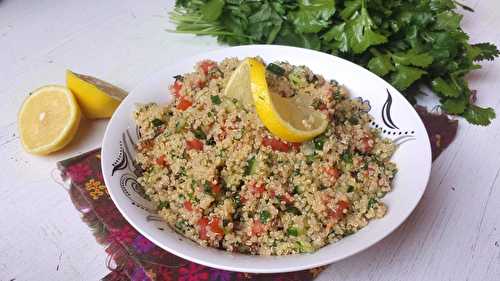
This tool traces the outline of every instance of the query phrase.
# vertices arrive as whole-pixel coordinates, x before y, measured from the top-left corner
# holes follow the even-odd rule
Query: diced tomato
[[[203,147],[203,143],[199,140],[197,139],[193,139],[191,140],[186,140],[186,142],[187,148],[191,150],[191,149],[194,150],[202,151],[204,146]]]
[[[211,189],[213,194],[217,194],[221,192],[221,188],[220,184],[216,183],[211,183]]]
[[[182,97],[181,96],[179,103],[178,103],[176,108],[182,111],[184,111],[188,109],[188,108],[192,106],[192,102]]]
[[[270,196],[271,198],[275,198],[276,196],[276,194],[274,190],[271,190],[270,192]]]
[[[205,75],[207,75],[209,71],[213,66],[214,68],[214,62],[207,60],[200,62],[200,67],[202,71]]]
[[[281,197],[281,200],[286,202],[288,204],[292,203],[294,200],[294,199],[290,194],[286,193]]]
[[[184,201],[183,205],[185,209],[189,211],[193,211],[192,203],[191,202],[186,200],[187,201]]]
[[[252,188],[253,192],[258,193],[256,194],[260,195],[266,191],[265,186],[265,185],[261,183],[259,184],[255,184],[255,182],[252,186]]]
[[[358,150],[363,153],[368,153],[372,151],[374,146],[374,142],[373,138],[369,136],[366,136],[361,139],[361,143],[359,147],[358,145]]]
[[[208,239],[207,232],[206,228],[209,223],[209,222],[208,218],[204,217],[203,217],[199,219],[197,223],[199,227],[199,235],[200,239],[205,240],[207,240]]]
[[[339,170],[334,167],[325,167],[324,166],[323,171],[327,174],[332,178],[336,180],[337,179],[340,177],[340,174]]]
[[[252,225],[252,234],[255,235],[259,236],[260,235],[265,231],[265,226],[259,221],[261,220],[254,220],[253,224]]]
[[[221,228],[221,223],[219,218],[215,217],[208,223],[208,225],[210,228],[210,230],[216,234],[223,236],[224,235],[224,231],[222,227]]]
[[[371,167],[368,167],[366,171],[365,170],[363,174],[366,178],[367,177],[370,175],[370,171],[372,174],[375,170]]]
[[[143,151],[147,151],[151,149],[154,145],[154,141],[152,139],[148,139],[150,140],[147,140],[140,142],[138,146],[138,150],[141,152]]]
[[[226,128],[223,125],[221,128],[221,133],[219,133],[217,137],[218,137],[219,141],[220,141],[224,140],[227,136]]]
[[[167,166],[168,163],[167,162],[165,158],[167,157],[165,155],[161,155],[161,156],[157,158],[155,162],[160,166],[164,167]]]
[[[180,93],[180,92],[182,88],[183,84],[180,80],[176,80],[173,85],[172,85],[170,89],[172,93],[173,93],[175,97],[179,98],[181,96]]]
[[[264,137],[262,140],[262,145],[269,147],[274,150],[276,151],[285,152],[289,152],[291,149],[298,150],[301,144],[299,143],[289,143],[273,138]]]
[[[344,210],[347,210],[350,206],[349,202],[345,201],[339,201],[335,209],[336,210],[331,210],[329,213],[330,217],[331,217],[336,220],[341,219],[345,214],[344,215]]]
[[[196,83],[197,87],[201,89],[205,87],[206,85],[206,81],[201,80],[197,80]]]
[[[298,152],[300,149],[300,147],[301,143],[292,143],[294,142],[290,143],[289,144],[293,150]]]

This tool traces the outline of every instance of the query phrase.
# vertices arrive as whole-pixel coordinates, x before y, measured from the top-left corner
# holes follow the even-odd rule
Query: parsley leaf
[[[492,119],[493,119],[497,116],[492,108],[483,108],[478,106],[472,105],[471,105],[464,111],[464,116],[466,120],[473,124],[485,126],[490,124]]]
[[[460,98],[458,99],[447,99],[442,102],[442,107],[447,113],[454,114],[463,114],[467,106],[467,102],[464,98]]]
[[[271,217],[271,215],[269,211],[265,210],[264,210],[260,212],[260,216],[259,217],[261,222],[265,224]]]
[[[204,18],[210,21],[213,21],[218,19],[222,13],[222,10],[224,6],[224,0],[209,0],[208,2],[201,7],[201,12]]]
[[[426,74],[426,72],[421,69],[414,67],[400,65],[396,67],[396,71],[392,76],[390,80],[392,85],[398,89],[399,90],[404,90],[408,88],[411,84],[422,77],[422,75]]]
[[[463,16],[452,11],[446,11],[441,13],[436,16],[436,29],[448,30],[449,29],[456,29],[460,27],[460,21],[462,20]]]
[[[290,13],[290,17],[297,30],[298,31],[304,33],[316,33],[325,27],[329,26],[329,21],[330,17],[334,14],[336,10],[335,5],[335,1],[329,0],[313,0],[307,1],[303,0],[299,2],[299,10]]]
[[[391,60],[391,56],[389,55],[378,55],[380,56],[373,57],[368,63],[368,67],[371,71],[380,76],[384,76],[395,69],[395,68]]]
[[[419,53],[414,49],[410,49],[409,51],[405,52],[399,52],[392,55],[392,59],[393,59],[395,63],[397,63],[405,65],[411,65],[421,67],[426,67],[430,65],[433,61],[433,57],[428,53]]]
[[[490,43],[478,43],[480,44],[475,44],[471,46],[477,53],[476,54],[473,58],[474,61],[488,60],[491,61],[498,57],[500,53],[496,46]]]
[[[300,0],[296,1],[284,0],[254,0],[250,1],[236,0],[177,0],[170,18],[176,25],[176,32],[216,36],[219,42],[234,45],[257,44],[275,44],[295,46],[317,50],[336,55],[365,67],[388,81],[404,93],[409,100],[414,99],[415,89],[426,86],[432,89],[440,100],[442,108],[449,114],[460,115],[470,122],[481,125],[489,123],[494,116],[493,110],[473,106],[469,101],[471,90],[466,81],[467,74],[481,67],[476,61],[493,60],[500,56],[500,52],[494,44],[488,43],[471,44],[469,36],[461,27],[463,16],[456,10],[460,8],[472,12],[471,8],[453,0],[385,0]]]
[[[460,94],[461,89],[456,87],[455,85],[450,83],[446,81],[443,78],[439,77],[431,81],[431,84],[432,88],[435,92],[447,97],[458,97]]]
[[[365,0],[361,0],[361,12],[356,11],[350,21],[347,22],[345,29],[350,49],[351,49],[354,54],[359,54],[365,51],[371,46],[381,44],[387,42],[387,37],[374,31],[373,30],[374,24],[368,13],[368,11],[365,6]]]

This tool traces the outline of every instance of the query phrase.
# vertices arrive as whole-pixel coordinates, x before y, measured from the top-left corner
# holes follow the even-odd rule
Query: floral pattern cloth
[[[193,263],[178,257],[158,247],[135,230],[121,215],[111,199],[103,182],[100,160],[100,148],[81,155],[59,162],[58,167],[63,178],[69,182],[69,190],[70,196],[75,206],[82,214],[82,219],[94,230],[94,234],[98,242],[106,245],[106,251],[110,257],[108,266],[112,272],[102,279],[108,281],[128,280],[137,281],[171,281],[175,280],[182,281],[255,281],[259,280],[274,281],[311,281],[321,272],[322,268],[288,273],[272,274],[252,274],[220,270]]]
[[[109,261],[114,261],[114,265],[108,264],[112,272],[101,279],[105,281],[131,280],[136,281],[171,281],[175,280],[184,281],[259,281],[311,281],[324,269],[322,267],[309,270],[288,273],[272,274],[253,274],[220,270],[211,268],[193,263],[178,257],[158,247],[135,230],[122,216],[110,198],[104,183],[100,162],[100,148],[81,155],[59,162],[58,167],[63,178],[68,180],[70,196],[75,206],[82,214],[82,219],[93,229],[97,241],[107,246],[106,251],[110,256]],[[457,120],[452,120],[442,114],[429,113],[425,108],[417,107],[417,112],[422,119],[430,138],[432,149],[433,161],[437,158],[446,147],[454,140],[457,130]]]

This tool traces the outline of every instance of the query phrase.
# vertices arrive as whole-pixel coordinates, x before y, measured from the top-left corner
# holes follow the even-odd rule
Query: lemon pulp
[[[40,88],[32,92],[30,96],[26,99],[21,108],[18,117],[18,123],[22,145],[27,152],[41,155],[50,153],[59,150],[69,143],[73,138],[78,128],[81,114],[77,103],[72,93],[65,86],[49,85]]]

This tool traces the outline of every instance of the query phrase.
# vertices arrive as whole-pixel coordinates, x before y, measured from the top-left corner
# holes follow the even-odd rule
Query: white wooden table
[[[102,247],[96,243],[87,225],[82,223],[67,194],[50,176],[54,171],[56,161],[100,146],[106,122],[85,121],[75,141],[63,151],[48,157],[34,157],[23,152],[19,142],[16,124],[16,115],[21,103],[30,90],[49,83],[64,83],[64,72],[66,68],[100,77],[129,90],[147,75],[179,58],[221,47],[211,38],[172,34],[164,30],[171,27],[167,14],[173,5],[172,1],[110,0],[106,1],[56,0],[22,1],[4,0],[0,2],[0,263],[0,280],[98,280],[108,272],[105,266],[106,255]],[[431,180],[422,201],[407,221],[396,231],[381,242],[361,253],[330,266],[317,280],[500,280],[500,122],[496,121],[488,128],[473,127],[461,121],[457,139],[433,165]],[[476,9],[475,14],[465,13],[464,27],[471,35],[472,41],[491,41],[500,44],[500,2],[493,0],[469,0],[464,2]],[[471,86],[479,91],[478,103],[494,106],[500,116],[500,62],[487,65],[470,78]]]

